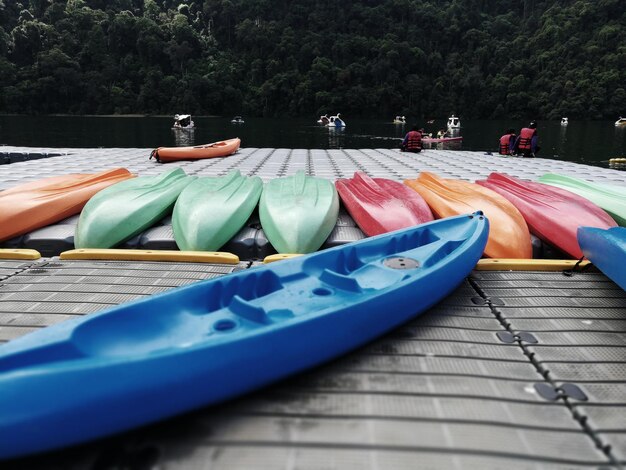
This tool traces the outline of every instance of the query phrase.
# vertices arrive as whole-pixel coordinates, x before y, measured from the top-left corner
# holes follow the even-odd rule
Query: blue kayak
[[[626,227],[615,227],[607,229],[603,229],[592,227],[579,227],[577,233],[578,242],[584,255],[588,259],[600,270],[623,289],[626,290]]]
[[[242,394],[350,351],[425,311],[453,291],[473,269],[485,248],[490,224],[480,211],[473,214],[443,219],[310,254],[186,286],[34,332],[0,347],[0,458],[10,458],[78,443],[152,422]]]

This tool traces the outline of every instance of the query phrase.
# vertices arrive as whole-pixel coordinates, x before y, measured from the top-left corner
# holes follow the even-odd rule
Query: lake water
[[[305,148],[332,149],[341,148],[396,148],[410,126],[392,124],[390,120],[352,119],[344,115],[347,125],[345,129],[327,128],[316,124],[317,117],[276,119],[266,118],[245,118],[245,124],[230,124],[230,118],[210,117],[193,117],[196,127],[193,131],[171,129],[173,119],[169,117],[120,117],[68,116],[0,116],[0,145],[44,147],[79,147],[153,148],[161,146],[175,146],[198,145],[234,137],[242,138],[242,147]],[[613,121],[570,121],[569,126],[561,126],[559,121],[538,121],[538,131],[541,150],[539,156],[608,167],[610,158],[626,157],[626,127],[615,127]],[[527,121],[485,120],[464,120],[461,116],[462,127],[460,131],[463,141],[459,144],[446,144],[437,148],[497,152],[499,138],[508,127],[520,129]],[[447,119],[440,119],[431,124],[422,124],[427,132],[435,132],[445,127]]]

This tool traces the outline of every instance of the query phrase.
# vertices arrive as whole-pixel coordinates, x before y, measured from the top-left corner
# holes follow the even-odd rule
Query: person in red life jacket
[[[513,155],[515,152],[515,145],[517,136],[514,129],[508,129],[504,135],[500,137],[499,146],[499,155]]]
[[[539,150],[537,132],[536,128],[537,126],[535,121],[532,121],[527,128],[522,128],[515,144],[516,151],[524,157],[534,157]]]
[[[403,151],[416,153],[421,152],[422,148],[422,133],[418,126],[413,126],[411,130],[407,133],[401,145],[401,150]]]

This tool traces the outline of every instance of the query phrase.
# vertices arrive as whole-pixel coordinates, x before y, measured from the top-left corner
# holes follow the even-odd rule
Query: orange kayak
[[[496,192],[476,184],[460,180],[440,178],[433,173],[422,172],[417,179],[404,181],[404,183],[419,193],[426,201],[437,218],[442,218],[471,213],[481,209],[490,222],[490,230],[488,242],[484,252],[485,256],[492,258],[509,258],[528,259],[532,258],[532,248],[529,230],[524,218],[515,206]]]
[[[129,171],[123,168],[119,168],[95,174],[73,174],[51,177],[23,184],[0,192],[0,242],[54,223],[71,216],[79,213],[88,200],[99,191],[113,184],[134,177]]]
[[[239,149],[241,141],[239,138],[226,140],[198,146],[182,147],[160,147],[152,151],[150,158],[154,158],[159,162],[168,162],[182,160],[188,160],[201,159],[230,156]]]

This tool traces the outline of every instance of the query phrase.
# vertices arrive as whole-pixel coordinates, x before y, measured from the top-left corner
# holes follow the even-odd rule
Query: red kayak
[[[495,191],[515,205],[526,221],[531,232],[539,238],[556,247],[575,259],[583,256],[577,240],[577,230],[580,225],[607,229],[618,225],[604,210],[590,201],[569,191],[545,184],[527,181],[496,172],[490,174],[487,180],[475,181],[480,185]]]
[[[463,138],[461,137],[447,137],[439,138],[423,137],[422,140],[423,143],[433,143],[454,142],[459,142],[463,140]]]
[[[353,178],[336,180],[335,185],[344,205],[361,230],[368,236],[372,236],[424,223],[433,220],[433,215],[429,207],[421,196],[403,184],[395,181],[383,178],[371,178],[363,172],[355,172]]]

